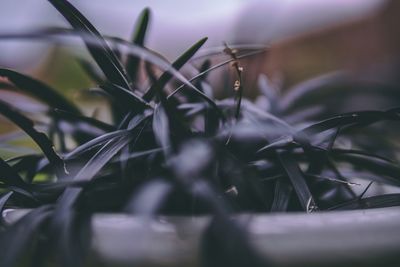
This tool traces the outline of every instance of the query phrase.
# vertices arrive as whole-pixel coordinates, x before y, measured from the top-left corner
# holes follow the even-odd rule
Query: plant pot
[[[324,212],[308,214],[301,213],[245,214],[234,216],[234,220],[246,226],[252,244],[259,253],[275,266],[289,267],[306,266],[310,267],[317,266],[400,266],[400,236],[399,232],[400,207],[390,207],[377,209],[346,211]],[[123,214],[95,214],[92,219],[92,227],[93,235],[89,264],[95,266],[201,266],[200,247],[203,233],[211,218],[207,216],[195,217],[184,216],[180,217],[168,216],[160,216],[153,219],[149,219]],[[13,223],[25,214],[28,210],[5,210],[3,216],[8,223]]]

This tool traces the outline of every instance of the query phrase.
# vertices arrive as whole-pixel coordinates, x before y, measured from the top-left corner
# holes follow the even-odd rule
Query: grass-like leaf
[[[172,74],[172,76],[183,83],[182,87],[187,87],[191,89],[198,96],[203,99],[208,103],[214,108],[219,111],[218,114],[221,115],[216,103],[192,84],[178,71],[168,62],[155,53],[153,53],[147,49],[137,46],[128,42],[123,42],[119,41],[119,44],[126,48],[128,53],[131,53],[136,55],[151,63]],[[86,41],[85,42],[90,44],[94,46],[99,46],[97,38],[89,34],[85,33],[78,33],[75,31],[64,31],[58,32],[39,31],[35,32],[23,33],[0,34],[0,39],[7,40],[25,39],[26,40],[38,40],[50,42],[65,45],[68,41],[68,36],[73,37],[79,36]],[[122,86],[124,88],[128,88],[123,86]]]
[[[278,157],[286,173],[289,178],[298,197],[301,205],[304,210],[308,212],[314,211],[318,209],[318,207],[313,197],[307,184],[304,176],[298,165],[290,154],[285,152],[278,152]]]
[[[0,76],[6,77],[9,81],[13,83],[16,87],[23,91],[28,93],[34,97],[44,102],[51,107],[56,108],[72,113],[77,114],[82,114],[77,107],[54,89],[40,81],[28,76],[12,70],[3,68],[0,68]]]
[[[116,99],[116,101],[123,105],[126,109],[130,110],[141,111],[147,108],[151,108],[151,106],[145,101],[134,93],[116,84],[108,83],[105,84],[100,86],[103,89]]]
[[[55,151],[54,146],[45,134],[38,131],[34,128],[34,123],[29,119],[25,116],[4,102],[0,101],[0,113],[6,117],[14,123],[19,127],[34,140],[36,144],[40,147],[44,154],[48,159],[49,161],[56,169],[58,176],[61,176],[65,174],[65,168],[64,161],[60,157]]]
[[[37,236],[35,235],[39,234],[41,225],[49,218],[51,207],[46,205],[39,208],[35,209],[31,211],[17,222],[11,226],[7,230],[7,231],[0,234],[0,265],[7,267],[16,266],[23,257],[26,256],[30,246]]]
[[[137,24],[134,35],[133,36],[132,42],[137,45],[140,46],[144,46],[146,34],[150,18],[150,10],[149,8],[145,8],[140,15]],[[140,60],[139,58],[133,55],[129,55],[126,62],[126,69],[129,76],[130,76],[132,81],[135,81],[136,79],[139,66]]]
[[[287,211],[291,195],[293,188],[289,181],[284,177],[283,177],[276,181],[274,195],[274,199],[271,208],[271,212],[282,212]]]
[[[106,132],[110,132],[115,130],[114,126],[96,119],[95,118],[87,117],[82,115],[78,115],[73,113],[67,112],[63,110],[57,109],[55,109],[54,112],[57,116],[58,118],[62,119],[71,123],[87,123],[87,124],[98,128]]]
[[[205,70],[204,70],[190,79],[188,80],[191,82],[195,81],[205,76],[210,72],[220,68],[227,65],[228,64],[233,62],[235,60],[233,59],[232,58],[212,66]],[[248,53],[243,55],[237,56],[237,59],[240,59],[249,57],[261,54],[266,52],[263,50],[259,51],[257,51]],[[176,89],[170,94],[169,93],[168,98],[170,98],[172,97],[188,85],[183,84]]]
[[[7,164],[4,160],[0,158],[0,173],[1,171],[0,179],[1,183],[2,181],[1,187],[6,187],[12,191],[29,198],[35,201],[37,201],[36,197],[32,194],[29,184],[27,184],[17,172]]]
[[[73,150],[65,155],[66,160],[67,159],[73,159],[78,157],[97,148],[97,147],[105,144],[111,140],[125,136],[128,134],[128,130],[119,130],[111,132],[110,132],[95,138],[89,141],[88,142],[77,147]]]
[[[101,35],[95,28],[75,7],[65,0],[48,0],[65,18],[76,31],[92,35],[99,44],[95,45],[92,43],[85,42],[85,37],[83,40],[92,56],[109,81],[124,88],[130,88],[129,79],[123,67],[111,49],[102,37]]]
[[[339,115],[319,122],[311,125],[303,129],[299,134],[305,136],[313,134],[322,132],[334,128],[341,127],[352,124],[358,124],[367,125],[378,121],[389,120],[400,120],[400,116],[398,116],[397,109],[393,109],[386,111],[368,111],[352,112]]]
[[[163,106],[159,104],[160,105],[157,105],[154,112],[153,121],[153,129],[155,136],[156,139],[158,143],[163,149],[163,150],[166,155],[170,155],[171,153],[172,146],[171,144],[170,127],[168,118]]]
[[[381,195],[369,197],[361,199],[357,198],[353,200],[346,202],[330,208],[330,210],[346,210],[361,209],[382,208],[395,206],[399,206],[400,204],[400,194],[384,194],[386,195]]]
[[[79,197],[84,189],[71,187],[65,190],[59,199],[53,215],[51,226],[52,231],[55,236],[59,236],[58,231],[60,231],[61,241],[65,241],[58,244],[61,247],[65,247],[68,256],[76,256],[68,254],[71,250],[71,244],[70,246],[73,224],[76,218],[74,208]],[[131,141],[131,135],[124,135],[126,136],[117,137],[107,142],[82,168],[74,178],[74,181],[88,181],[94,178],[94,177],[117,153]]]
[[[2,214],[4,213],[2,213],[7,202],[13,194],[13,192],[12,191],[5,193],[1,194],[0,199],[0,213]],[[5,222],[4,221],[4,217],[2,216],[0,216],[0,223],[2,226]]]
[[[172,63],[173,68],[177,69],[178,70],[187,62],[192,58],[195,53],[202,47],[207,40],[209,38],[203,38],[197,42],[187,50],[177,59]],[[156,92],[156,88],[164,88],[165,86],[168,82],[173,76],[168,72],[164,72],[160,77],[157,82],[150,87],[145,94],[143,98],[148,101],[152,99],[155,96]]]
[[[377,181],[395,185],[400,185],[400,181],[399,176],[400,168],[399,164],[377,157],[366,154],[355,153],[351,149],[350,151],[342,150],[333,150],[331,154],[333,159],[340,162],[349,162],[358,166],[360,170],[366,170],[376,175],[371,175],[369,179],[373,179]]]
[[[173,189],[172,185],[164,180],[158,179],[150,182],[146,184],[138,190],[139,194],[134,194],[131,200],[126,205],[125,210],[130,213],[134,213],[143,216],[153,216],[157,211],[161,207],[169,193],[171,193]]]

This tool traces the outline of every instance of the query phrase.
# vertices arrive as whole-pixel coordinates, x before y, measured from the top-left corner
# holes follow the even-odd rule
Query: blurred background
[[[177,0],[167,1],[154,0],[146,1],[142,0],[136,1],[124,0],[112,1],[100,0],[94,1],[70,0],[103,34],[130,39],[138,14],[146,7],[150,7],[153,15],[147,45],[170,59],[175,57],[194,42],[205,35],[209,37],[208,46],[219,46],[225,41],[229,43],[272,43],[316,30],[359,19],[376,12],[385,6],[388,1],[379,0],[261,0],[181,1]],[[0,12],[1,19],[0,32],[24,32],[40,28],[52,26],[69,27],[63,18],[44,0],[3,0]],[[20,68],[31,69],[44,61],[48,47],[29,44],[25,42],[1,42],[0,47],[2,52],[0,56],[0,64]]]

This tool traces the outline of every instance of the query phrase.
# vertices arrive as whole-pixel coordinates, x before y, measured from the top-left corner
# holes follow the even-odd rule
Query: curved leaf
[[[179,70],[186,62],[190,60],[193,56],[201,47],[206,42],[208,38],[206,37],[197,42],[187,50],[177,59],[172,63],[173,68]],[[168,82],[173,76],[168,72],[164,72],[160,77],[147,91],[143,97],[145,100],[149,101],[155,96],[156,92],[156,88],[160,88],[163,89]]]
[[[48,0],[64,17],[72,26],[75,29],[79,32],[87,33],[95,38],[93,39],[98,41],[96,46],[91,43],[87,42],[84,37],[83,39],[90,53],[110,82],[125,88],[130,88],[129,80],[123,67],[111,49],[100,34],[95,28],[75,7],[65,0]]]
[[[21,90],[29,93],[34,97],[39,99],[44,102],[51,107],[56,108],[75,114],[82,114],[77,107],[60,94],[54,89],[40,81],[32,78],[28,76],[12,70],[3,68],[0,68],[0,75],[5,77]]]
[[[58,176],[62,176],[66,172],[64,162],[60,157],[55,151],[52,143],[45,134],[40,132],[35,129],[32,121],[4,102],[0,101],[0,113],[6,117],[14,123],[19,127],[27,134],[31,137],[40,148],[48,159],[49,161],[56,169]]]

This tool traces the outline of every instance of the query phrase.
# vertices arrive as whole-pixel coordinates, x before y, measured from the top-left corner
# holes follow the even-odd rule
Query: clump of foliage
[[[246,70],[241,67],[241,58],[268,52],[266,48],[255,46],[221,47],[193,57],[207,40],[202,38],[172,63],[145,47],[145,37],[150,15],[146,8],[141,15],[132,42],[102,36],[78,10],[65,0],[48,0],[71,25],[73,29],[49,29],[33,33],[0,35],[0,39],[24,38],[63,43],[69,38],[82,38],[94,62],[82,61],[82,65],[93,80],[99,84],[98,88],[90,90],[88,94],[99,94],[109,101],[113,124],[84,115],[78,106],[41,81],[7,68],[0,68],[1,90],[14,90],[34,98],[48,107],[40,114],[27,114],[17,105],[0,100],[0,113],[18,127],[36,143],[42,153],[22,155],[7,159],[0,159],[1,208],[30,208],[30,212],[12,226],[3,223],[0,239],[0,266],[15,266],[22,255],[30,255],[32,266],[42,266],[54,260],[65,266],[83,265],[90,238],[90,217],[97,212],[122,212],[146,216],[158,214],[183,215],[210,214],[214,216],[203,241],[204,264],[208,266],[255,266],[265,264],[250,247],[240,226],[228,218],[234,212],[268,212],[337,210],[394,206],[400,204],[400,194],[386,194],[370,197],[355,193],[355,177],[398,187],[400,168],[397,162],[396,124],[400,117],[400,108],[392,108],[398,101],[395,90],[388,86],[376,90],[375,86],[349,81],[340,73],[325,75],[291,88],[278,91],[263,74],[259,79],[260,101],[254,102],[243,97]],[[232,86],[232,97],[216,100],[207,78],[207,73],[224,66],[232,69],[238,80]],[[353,105],[363,96],[384,97],[383,105],[371,110],[352,110]],[[185,64],[195,76],[187,80],[180,70]],[[212,64],[214,55],[226,55],[227,61]],[[40,125],[44,132],[38,131],[36,127],[44,118],[48,122]]]

